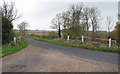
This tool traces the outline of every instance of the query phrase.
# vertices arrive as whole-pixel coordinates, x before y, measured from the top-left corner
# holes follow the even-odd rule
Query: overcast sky
[[[18,10],[18,12],[22,14],[21,18],[13,22],[14,26],[14,29],[17,29],[17,24],[18,24],[25,20],[26,21],[30,24],[29,25],[28,29],[37,30],[35,29],[42,30],[53,30],[49,27],[51,26],[51,21],[55,16],[58,13],[60,13],[64,11],[68,10],[69,6],[72,4],[78,3],[78,1],[80,2],[80,0],[71,0],[66,0],[66,3],[65,0],[44,0],[44,2],[40,0],[10,0],[14,2],[15,2],[16,6],[16,7]],[[100,2],[100,0],[84,0],[84,1],[84,5],[90,7],[97,7],[98,9],[101,13],[102,19],[100,25],[100,30],[107,30],[107,25],[106,18],[107,16],[111,16],[113,20],[114,24],[113,22],[114,25],[112,29],[114,29],[115,23],[116,22],[117,22],[118,5],[118,0],[114,0],[114,2],[111,0],[106,0],[106,2]],[[82,2],[83,0],[81,0]]]

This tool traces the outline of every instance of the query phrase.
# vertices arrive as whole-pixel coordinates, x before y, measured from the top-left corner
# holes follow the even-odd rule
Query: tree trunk
[[[59,28],[58,33],[60,39],[61,35],[60,25]]]

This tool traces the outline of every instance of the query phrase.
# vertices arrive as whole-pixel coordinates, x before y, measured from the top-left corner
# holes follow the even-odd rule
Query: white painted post
[[[67,44],[69,41],[70,36],[68,34],[67,39]]]
[[[84,36],[82,36],[82,43],[84,43]]]
[[[117,43],[115,40],[115,46],[116,48],[116,43]]]
[[[14,43],[16,47],[16,37],[14,37]]]
[[[109,38],[109,47],[111,47],[111,38]]]

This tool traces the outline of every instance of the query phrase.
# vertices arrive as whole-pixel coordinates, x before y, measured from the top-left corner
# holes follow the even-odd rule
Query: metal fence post
[[[82,36],[82,43],[84,43],[84,36]]]
[[[109,38],[109,47],[111,47],[111,38]]]
[[[69,41],[70,36],[68,34],[67,39],[67,44]]]

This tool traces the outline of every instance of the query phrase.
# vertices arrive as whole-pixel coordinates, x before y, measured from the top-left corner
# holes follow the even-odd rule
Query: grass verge
[[[80,48],[92,50],[99,51],[107,52],[114,53],[119,53],[120,55],[120,50],[117,48],[106,48],[93,46],[88,45],[84,44],[75,44],[69,43],[65,43],[61,41],[59,41],[48,39],[35,37],[27,37],[30,38],[37,40],[46,42],[55,44],[68,46]]]
[[[24,42],[19,45],[21,46],[11,46],[3,45],[2,48],[2,56],[0,57],[3,57],[10,54],[14,53],[26,47],[28,43],[24,41]]]

